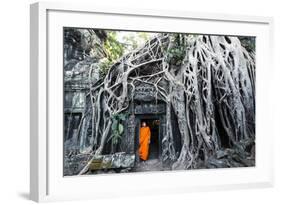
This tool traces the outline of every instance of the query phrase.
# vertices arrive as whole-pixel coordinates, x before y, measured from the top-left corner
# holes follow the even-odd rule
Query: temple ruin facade
[[[175,34],[160,34],[147,42],[144,46],[125,55],[113,65],[103,77],[100,73],[100,62],[106,55],[103,50],[103,44],[107,36],[104,30],[65,28],[64,33],[64,160],[64,175],[71,175],[108,172],[127,172],[140,170],[138,153],[139,141],[139,131],[141,122],[145,121],[151,129],[153,134],[150,149],[150,159],[154,159],[158,170],[209,168],[255,166],[255,67],[254,50],[249,50],[243,43],[252,38],[243,38],[222,36]]]

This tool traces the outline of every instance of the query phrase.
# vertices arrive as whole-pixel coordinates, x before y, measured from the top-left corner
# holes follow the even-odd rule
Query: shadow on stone
[[[19,193],[18,192],[18,196],[19,196],[24,199],[29,200],[30,200],[30,198],[29,193],[23,192]]]

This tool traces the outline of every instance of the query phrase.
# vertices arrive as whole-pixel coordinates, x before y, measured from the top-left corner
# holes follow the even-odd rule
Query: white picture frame
[[[30,135],[30,198],[36,202],[57,200],[90,199],[107,197],[167,193],[244,188],[273,186],[273,134],[270,128],[271,114],[264,108],[269,105],[268,90],[267,84],[270,80],[269,70],[273,69],[272,63],[273,37],[273,19],[269,17],[246,16],[221,14],[174,11],[147,10],[116,8],[98,8],[94,5],[66,3],[44,3],[31,4],[30,27]],[[62,170],[62,132],[62,104],[63,100],[62,85],[62,40],[62,30],[63,26],[80,27],[86,27],[127,30],[166,31],[217,34],[240,35],[251,35],[257,37],[256,47],[257,71],[256,79],[257,83],[256,94],[256,166],[251,168],[237,168],[206,170],[194,170],[170,172],[136,173],[117,175],[107,175],[63,177]],[[147,187],[145,181],[153,179],[154,183]],[[109,182],[119,186],[106,186]],[[165,182],[161,179],[165,178]]]

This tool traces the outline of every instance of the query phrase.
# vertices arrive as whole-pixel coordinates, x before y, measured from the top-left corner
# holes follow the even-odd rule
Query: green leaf
[[[126,115],[124,114],[120,114],[119,117],[120,120],[124,121],[126,119]]]
[[[124,130],[124,126],[123,125],[119,123],[118,129],[119,133],[120,136],[122,134]]]
[[[113,118],[112,128],[113,132],[115,130],[117,130],[118,122],[115,118]]]

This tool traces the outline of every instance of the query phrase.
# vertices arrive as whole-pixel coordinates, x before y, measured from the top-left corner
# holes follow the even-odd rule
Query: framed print
[[[272,19],[267,17],[255,17],[183,12],[100,8],[90,5],[84,5],[48,3],[36,3],[31,6],[31,148],[31,199],[37,201],[62,200],[136,195],[140,194],[181,192],[233,188],[243,188],[271,186],[273,182],[272,145],[270,126],[270,114],[263,109],[269,103],[267,83],[270,79],[272,40]],[[109,186],[105,184],[113,184],[119,187]],[[147,181],[151,182],[148,188]]]

